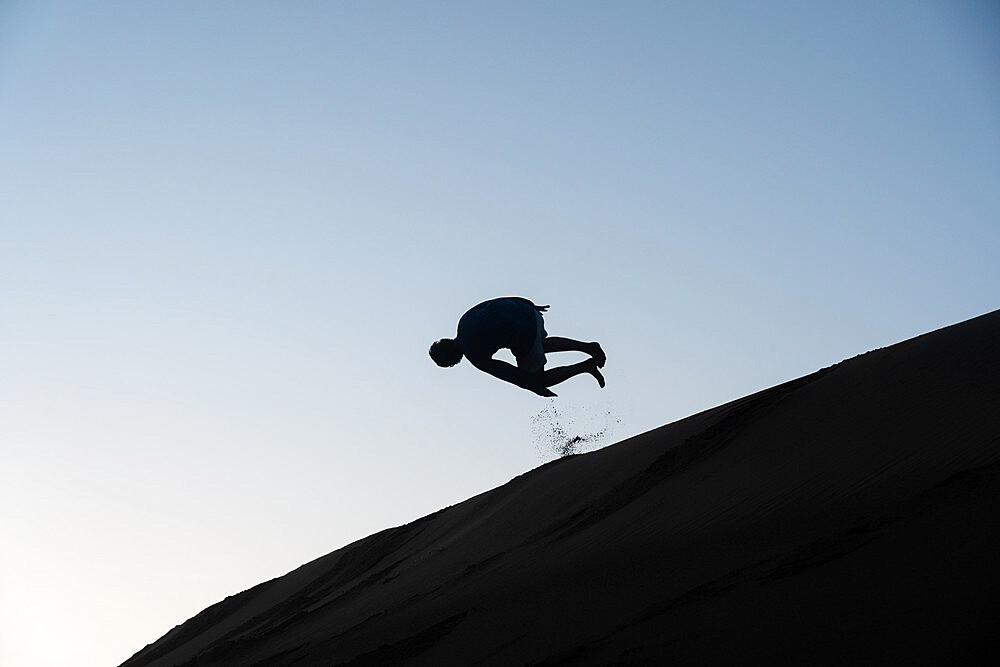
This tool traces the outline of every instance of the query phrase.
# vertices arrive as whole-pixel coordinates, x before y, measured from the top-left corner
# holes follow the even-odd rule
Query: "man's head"
[[[464,356],[456,340],[445,338],[435,342],[430,346],[429,353],[436,364],[442,367],[450,367],[459,363]]]

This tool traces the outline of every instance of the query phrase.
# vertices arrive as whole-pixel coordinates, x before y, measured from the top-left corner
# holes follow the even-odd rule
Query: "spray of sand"
[[[593,451],[604,446],[613,435],[614,427],[622,422],[610,405],[600,405],[559,402],[554,398],[548,400],[545,407],[532,418],[532,434],[536,449],[540,457],[546,461],[561,457]]]

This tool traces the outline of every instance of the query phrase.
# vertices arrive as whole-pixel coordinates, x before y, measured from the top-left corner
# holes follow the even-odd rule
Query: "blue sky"
[[[491,488],[543,462],[531,427],[548,402],[462,365],[442,371],[425,354],[430,341],[451,334],[463,310],[491,296],[522,295],[553,306],[545,319],[549,333],[602,342],[609,355],[604,392],[584,375],[558,387],[557,408],[580,424],[611,424],[617,440],[899,340],[993,310],[1000,292],[1000,11],[993,2],[598,2],[505,3],[5,2],[0,5],[0,496],[0,664],[25,665],[114,665],[209,604],[385,527],[403,523]]]

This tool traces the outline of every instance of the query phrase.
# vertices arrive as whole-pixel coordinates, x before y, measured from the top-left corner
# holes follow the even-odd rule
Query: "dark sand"
[[[1000,310],[991,314],[864,355],[588,454],[558,459],[488,492],[407,525],[383,531],[214,605],[136,654],[126,665],[561,665],[727,664],[772,661],[784,664],[984,664],[1000,657],[1000,387]]]

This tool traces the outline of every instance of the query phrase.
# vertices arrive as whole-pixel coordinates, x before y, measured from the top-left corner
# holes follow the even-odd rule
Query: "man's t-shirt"
[[[482,302],[468,311],[460,318],[456,339],[464,355],[473,363],[489,359],[502,348],[508,348],[518,361],[520,367],[537,365],[535,348],[540,346],[541,339],[545,336],[541,315],[532,302],[520,297],[504,297]],[[544,352],[540,361],[544,366]]]

